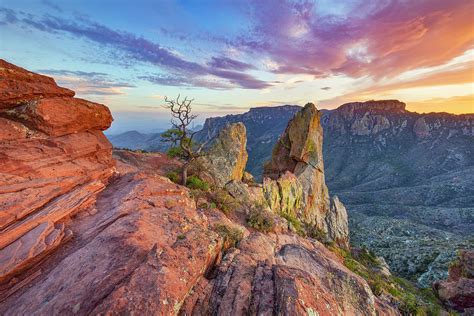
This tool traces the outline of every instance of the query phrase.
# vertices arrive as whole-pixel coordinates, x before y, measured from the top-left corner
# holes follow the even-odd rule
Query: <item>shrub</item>
[[[186,186],[191,189],[197,190],[208,191],[209,189],[209,184],[198,177],[194,175],[189,177],[188,178],[186,182]]]
[[[307,236],[306,235],[306,233],[301,222],[293,215],[291,214],[283,213],[285,214],[281,214],[281,217],[285,218],[288,222],[293,228],[297,234],[303,237]]]
[[[240,241],[243,237],[243,233],[241,229],[233,227],[230,227],[224,224],[218,224],[215,226],[215,230],[224,240],[224,246],[229,247],[235,247]]]
[[[167,152],[168,157],[172,158],[181,157],[182,155],[182,149],[179,147],[170,147]]]
[[[176,172],[172,171],[174,172],[170,172],[166,174],[166,177],[170,179],[171,181],[175,183],[179,183],[180,179],[180,177],[177,172]]]
[[[231,210],[237,206],[238,206],[238,202],[226,191],[221,189],[213,192],[209,194],[209,200],[219,209],[225,214],[228,215],[231,211]]]
[[[252,209],[249,214],[248,219],[247,217],[247,222],[249,226],[254,228],[259,231],[264,232],[268,232],[274,229],[274,221],[272,216],[266,211],[262,209]]]
[[[326,243],[327,239],[326,233],[321,229],[317,227],[314,225],[306,225],[306,232],[308,237],[315,239],[321,242]]]

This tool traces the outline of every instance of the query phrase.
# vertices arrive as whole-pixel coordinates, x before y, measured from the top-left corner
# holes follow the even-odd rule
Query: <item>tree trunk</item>
[[[187,178],[188,169],[189,165],[189,162],[185,162],[183,165],[182,169],[182,173],[181,178],[183,187],[184,186],[186,186]]]

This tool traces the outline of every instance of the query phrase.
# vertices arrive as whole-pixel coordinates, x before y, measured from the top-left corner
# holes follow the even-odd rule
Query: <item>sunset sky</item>
[[[346,102],[374,99],[397,99],[406,102],[409,110],[420,112],[442,111],[456,113],[474,113],[474,0],[362,1],[357,0],[287,1],[102,1],[2,0],[0,4],[0,57],[33,71],[53,76],[59,84],[76,90],[77,96],[109,105],[116,120],[111,132],[129,129],[146,130],[163,123],[168,119],[161,107],[163,96],[186,95],[195,99],[195,111],[201,113],[201,119],[208,116],[244,112],[250,107],[313,102],[320,108],[335,108]]]

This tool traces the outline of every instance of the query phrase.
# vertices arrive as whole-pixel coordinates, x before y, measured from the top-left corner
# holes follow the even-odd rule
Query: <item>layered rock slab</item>
[[[270,235],[255,233],[242,241],[237,248],[229,251],[211,279],[203,279],[186,301],[180,311],[180,315],[350,315],[396,315],[397,311],[374,296],[365,281],[344,267],[340,259],[318,242],[284,234]]]
[[[106,106],[79,99],[73,98],[74,92],[57,86],[52,78],[32,73],[5,61],[0,60],[0,232],[0,281],[8,281],[43,258],[71,236],[71,230],[64,224],[70,217],[94,203],[97,193],[104,189],[114,170],[114,162],[111,155],[111,145],[101,131],[111,126],[112,118],[110,112]]]

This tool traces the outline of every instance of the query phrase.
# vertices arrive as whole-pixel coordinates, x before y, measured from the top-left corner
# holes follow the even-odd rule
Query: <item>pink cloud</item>
[[[292,2],[259,1],[253,8],[254,29],[249,38],[234,43],[244,46],[248,43],[259,44],[246,47],[250,51],[266,54],[279,66],[273,71],[279,73],[299,73],[312,74],[318,77],[340,73],[355,77],[368,75],[376,77],[393,77],[407,70],[440,65],[463,53],[474,45],[474,26],[472,20],[474,9],[474,2],[469,0],[457,0],[451,1],[437,0],[421,1],[377,1],[375,5],[370,6],[364,1],[357,1],[348,15],[338,16],[323,15],[314,3],[305,2],[296,4]]]

